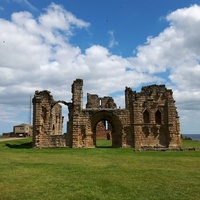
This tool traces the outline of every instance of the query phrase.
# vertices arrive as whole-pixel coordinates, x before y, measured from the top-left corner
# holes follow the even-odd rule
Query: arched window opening
[[[158,109],[155,114],[155,120],[156,124],[161,124],[161,113]]]
[[[108,131],[112,129],[112,127],[110,123],[106,120],[104,120],[104,122],[105,130]]]
[[[99,104],[100,108],[102,105],[102,101],[103,100],[99,99]]]
[[[149,117],[149,113],[146,109],[143,113],[143,122],[145,123],[149,123],[150,122]]]

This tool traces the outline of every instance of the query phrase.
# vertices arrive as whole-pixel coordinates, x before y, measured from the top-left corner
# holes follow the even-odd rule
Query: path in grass
[[[19,140],[21,139],[24,140],[24,137],[16,137],[12,138],[0,138],[0,142],[8,141]]]

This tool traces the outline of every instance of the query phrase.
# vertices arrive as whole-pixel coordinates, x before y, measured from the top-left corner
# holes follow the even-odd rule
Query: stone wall
[[[63,121],[62,112],[62,107],[54,101],[52,96],[49,91],[46,90],[42,91],[36,91],[33,100],[33,147],[37,148],[54,147],[54,143],[56,147],[58,146],[56,141],[58,137],[52,137],[53,135],[57,135],[62,134],[62,119]],[[59,141],[60,146],[66,146],[64,138],[62,143],[60,138]],[[55,138],[55,143],[53,140],[53,138]]]
[[[135,147],[139,148],[143,146],[166,147],[180,146],[181,142],[180,135],[180,129],[179,118],[176,110],[175,103],[173,96],[172,90],[168,90],[164,85],[153,85],[149,86],[143,87],[142,88],[141,92],[137,93],[129,88],[126,88],[126,101],[127,105],[126,107],[130,110],[131,114],[131,120],[133,124],[133,130],[135,138]]]
[[[96,94],[87,94],[87,102],[85,110],[82,105],[83,99],[83,79],[76,79],[72,85],[72,102],[54,101],[49,91],[36,92],[33,101],[33,124],[34,128],[33,141],[34,146],[38,148],[51,147],[91,148],[95,148],[99,133],[99,131],[106,134],[106,132],[101,123],[107,122],[109,125],[109,129],[112,141],[112,147],[131,147],[135,148],[148,147],[166,148],[171,147],[178,147],[181,145],[180,132],[180,126],[179,119],[175,105],[172,90],[167,89],[164,85],[153,85],[142,87],[141,93],[134,91],[130,88],[126,87],[125,92],[125,109],[118,108],[113,98],[108,96],[100,97]],[[62,124],[63,120],[61,107],[57,102],[61,102],[68,106],[69,114],[68,112],[67,131],[66,136],[60,135],[62,131]]]
[[[51,135],[61,135],[62,133],[63,115],[62,117],[62,107],[61,105],[57,103],[57,104],[54,105],[51,109],[51,120],[53,121],[49,122],[52,124],[52,130]]]
[[[97,94],[91,94],[87,93],[87,101],[86,108],[110,108],[115,109],[116,107],[116,105],[113,98],[108,96],[105,96],[101,98],[100,96],[99,98]]]

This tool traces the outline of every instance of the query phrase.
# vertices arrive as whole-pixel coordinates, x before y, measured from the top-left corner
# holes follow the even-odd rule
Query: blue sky
[[[200,67],[199,63],[200,57],[200,2],[196,0],[145,0],[110,0],[106,1],[88,0],[59,0],[55,1],[23,0],[1,0],[0,6],[0,133],[12,131],[14,125],[28,122],[29,116],[29,103],[30,95],[34,95],[35,90],[50,90],[56,100],[71,101],[71,85],[74,79],[81,77],[84,81],[84,96],[88,93],[96,93],[100,96],[112,95],[118,106],[124,107],[124,93],[125,85],[139,91],[142,86],[152,84],[165,84],[168,88],[173,90],[181,123],[181,133],[186,134],[199,134],[200,104]],[[68,115],[64,111],[65,121]]]

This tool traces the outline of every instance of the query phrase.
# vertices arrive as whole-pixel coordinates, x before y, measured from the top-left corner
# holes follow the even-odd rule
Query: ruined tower
[[[49,91],[45,90],[40,92],[36,90],[33,100],[33,147],[40,148],[51,147],[62,146],[66,146],[64,138],[62,134],[62,126],[63,120],[62,113],[62,109],[61,105],[57,104],[57,102],[53,100],[53,98]]]
[[[180,146],[181,142],[180,137],[180,126],[179,119],[175,105],[175,100],[174,102],[172,90],[167,89],[164,85],[152,85],[143,87],[140,93],[133,91],[129,88],[126,88],[125,96],[126,98],[126,107],[130,112],[130,119],[132,123],[132,127],[135,140],[135,148],[138,148],[146,146],[157,147],[175,147]]]

